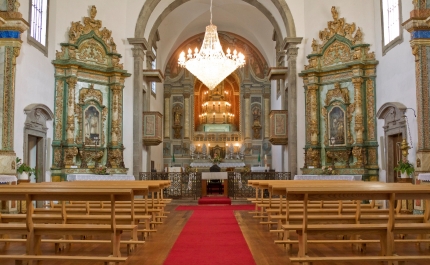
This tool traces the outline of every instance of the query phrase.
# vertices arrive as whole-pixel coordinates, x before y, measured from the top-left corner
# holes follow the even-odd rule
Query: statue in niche
[[[84,129],[85,141],[87,145],[98,145],[99,143],[101,130],[100,113],[95,106],[90,106],[85,110],[84,115]]]
[[[344,111],[339,107],[334,107],[331,111],[329,115],[329,145],[333,146],[340,145],[345,145],[345,118]]]
[[[179,110],[175,112],[174,115],[174,124],[176,125],[180,125],[181,123],[181,113]]]

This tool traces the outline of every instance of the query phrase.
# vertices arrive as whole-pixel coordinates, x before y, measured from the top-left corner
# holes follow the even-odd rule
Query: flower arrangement
[[[402,159],[402,160],[398,162],[398,164],[394,169],[394,170],[402,173],[406,173],[409,177],[414,171],[414,167],[413,164],[412,164],[405,158]]]
[[[325,175],[334,175],[335,173],[335,171],[333,167],[329,166],[323,166],[322,168],[324,176]]]
[[[221,161],[221,159],[216,153],[212,161],[214,164],[219,164]]]
[[[98,175],[105,175],[109,174],[107,172],[107,167],[102,165],[98,165],[100,166],[95,167],[93,170],[94,173]]]
[[[17,171],[19,174],[23,174],[21,173],[26,172],[30,177],[32,173],[35,173],[35,169],[30,167],[30,166],[25,163],[22,162],[22,159],[16,157],[16,165]]]

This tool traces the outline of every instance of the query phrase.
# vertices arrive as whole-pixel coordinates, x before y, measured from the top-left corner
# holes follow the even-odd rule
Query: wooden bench
[[[379,261],[398,262],[398,265],[408,264],[405,262],[417,261],[430,260],[430,256],[364,256],[356,257],[350,256],[352,257],[290,257],[289,259],[291,263],[306,263],[311,264],[314,262],[337,262],[341,261],[356,262],[375,261]]]
[[[50,255],[43,255],[45,256],[37,255],[0,255],[0,260],[14,260],[16,265],[23,265],[27,261],[44,261],[63,260],[81,262],[85,261],[98,262],[102,262],[106,265],[110,264],[112,262],[118,263],[119,262],[125,262],[128,258],[120,257],[101,257],[83,256],[75,257],[71,258],[70,256]]]
[[[112,256],[117,257],[121,256],[119,247],[121,234],[124,229],[132,230],[137,228],[137,226],[127,225],[117,225],[115,221],[115,210],[111,214],[111,224],[107,225],[98,225],[88,224],[84,225],[74,224],[41,224],[33,223],[33,201],[54,200],[68,200],[75,199],[95,201],[106,200],[110,200],[113,209],[116,201],[133,201],[134,197],[134,192],[130,189],[68,189],[46,188],[36,188],[22,187],[16,186],[0,187],[0,200],[25,200],[27,205],[26,224],[14,224],[22,233],[22,228],[26,227],[26,253],[28,256],[24,259],[31,260],[33,254],[38,254],[38,260],[42,260],[48,256],[41,255],[40,249],[41,239],[42,235],[92,234],[105,234],[110,236],[111,240]],[[83,258],[89,258],[84,256],[67,256],[67,260],[79,260]],[[106,262],[110,257],[92,257],[92,260],[96,260]],[[0,227],[9,228],[13,224],[5,224],[1,223]],[[55,258],[60,256],[51,256]],[[56,258],[60,260],[65,258]]]
[[[307,238],[309,233],[343,233],[361,234],[368,231],[372,231],[381,235],[380,239],[382,247],[382,253],[388,256],[393,256],[394,244],[394,233],[430,233],[430,225],[427,223],[409,224],[395,223],[395,214],[394,203],[395,199],[403,200],[404,199],[430,199],[430,187],[424,188],[407,184],[371,183],[363,183],[358,185],[336,185],[332,187],[298,187],[300,186],[286,188],[286,195],[289,200],[304,200],[304,211],[303,222],[300,228],[294,227],[290,229],[297,229],[298,233],[299,249],[299,257],[305,257],[307,254]],[[381,224],[356,224],[314,225],[308,224],[306,201],[318,199],[326,200],[345,199],[387,199],[390,203],[388,222]],[[428,221],[428,209],[426,209],[426,214],[424,219]],[[425,257],[417,256],[415,260],[426,259]]]

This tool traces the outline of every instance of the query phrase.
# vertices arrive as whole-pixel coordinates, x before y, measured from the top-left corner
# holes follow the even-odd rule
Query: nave
[[[195,201],[174,200],[165,207],[169,213],[163,224],[157,226],[157,232],[153,233],[145,240],[145,244],[138,246],[128,257],[128,261],[120,264],[129,265],[145,264],[158,265],[163,265],[170,251],[185,225],[192,215],[192,211],[176,211],[175,209],[181,205],[195,205]],[[286,251],[281,245],[273,244],[277,238],[275,234],[270,233],[267,226],[259,224],[259,220],[254,218],[248,211],[241,210],[234,213],[241,230],[253,256],[256,265],[265,265],[288,264],[288,257],[297,255],[297,246],[294,246],[291,252]],[[310,245],[309,252],[309,256],[321,256],[325,255],[329,256],[352,255],[361,255],[358,251],[354,250],[349,246],[332,245]],[[84,245],[75,243],[70,251],[66,251],[65,255],[83,255],[90,252],[95,255],[99,252],[101,256],[108,251],[108,246],[105,244]],[[407,248],[400,246],[396,248],[398,255],[428,255],[429,251],[422,246],[419,248],[415,246]],[[11,244],[6,248],[4,243],[0,243],[0,255],[21,253],[22,248],[25,248],[24,244]],[[45,261],[41,264],[48,265],[88,265],[97,264],[92,262]],[[379,244],[368,244],[366,251],[366,255],[378,255],[379,251]],[[42,252],[46,254],[56,255],[52,244],[42,244]],[[359,264],[348,262],[322,262],[317,264],[325,265],[342,264]],[[127,256],[127,250],[125,246],[121,246],[121,252],[122,256]],[[15,265],[14,261],[2,261],[1,265]],[[424,261],[422,262],[411,262],[406,264],[417,265],[423,265],[428,263]],[[245,201],[233,201],[233,204],[241,204],[246,203]],[[362,264],[383,264],[376,262],[363,262]],[[219,263],[225,265],[231,265],[226,263]],[[129,236],[126,232],[125,237]],[[202,240],[211,240],[202,238]]]

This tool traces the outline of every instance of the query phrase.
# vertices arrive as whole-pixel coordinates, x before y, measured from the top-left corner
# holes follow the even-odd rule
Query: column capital
[[[70,76],[72,77],[68,77],[66,80],[66,81],[70,87],[71,86],[74,87],[76,85],[77,81],[77,77],[75,76]]]
[[[363,78],[361,77],[353,77],[352,79],[352,83],[356,84],[360,84],[363,83]]]
[[[171,93],[168,93],[164,92],[164,98],[167,99],[171,97]]]
[[[188,92],[184,92],[183,95],[185,99],[188,98],[190,98],[190,93]]]
[[[128,42],[136,48],[141,47],[144,51],[149,50],[149,48],[150,46],[145,38],[127,38]]]
[[[307,88],[309,90],[318,90],[319,86],[315,84],[310,84],[312,85],[308,85]]]

